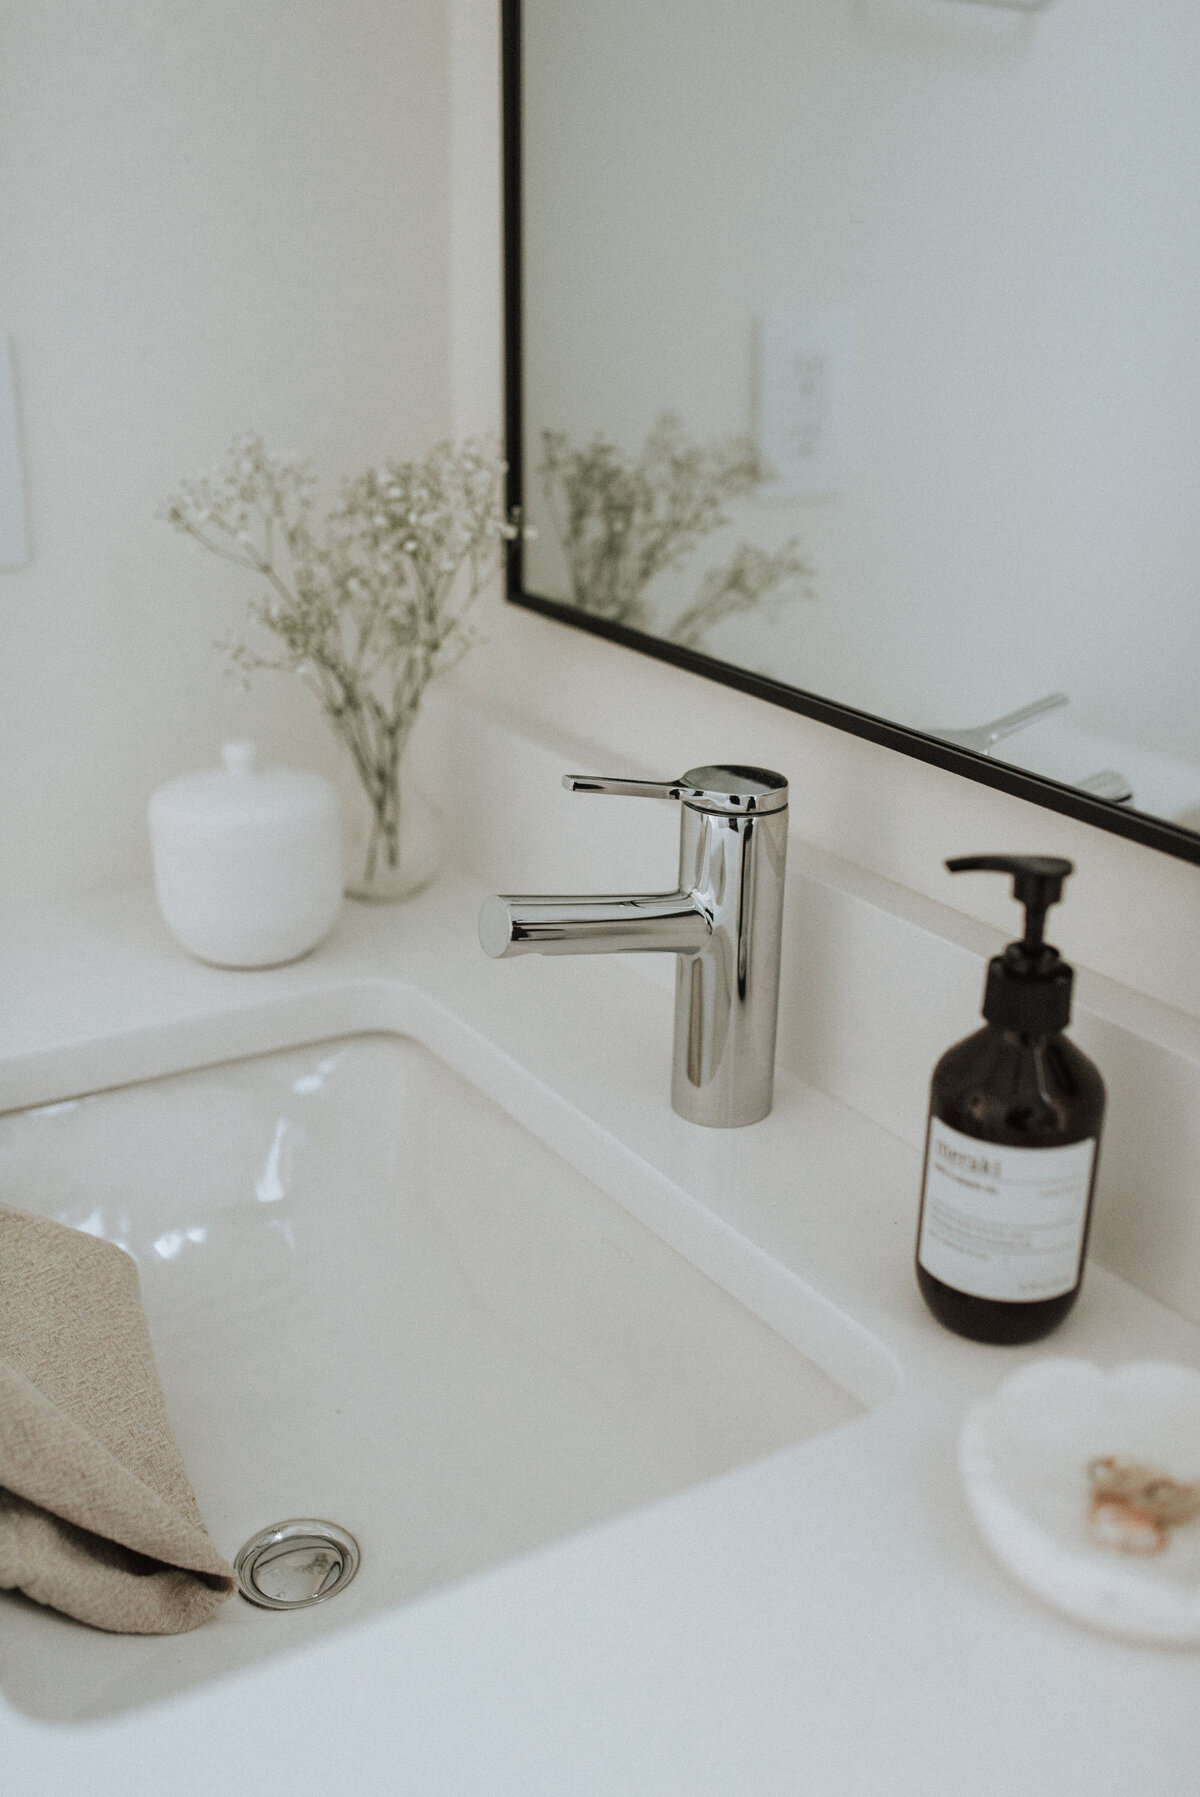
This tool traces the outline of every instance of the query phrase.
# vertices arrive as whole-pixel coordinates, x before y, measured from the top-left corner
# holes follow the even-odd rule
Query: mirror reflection
[[[955,0],[523,0],[523,444],[527,590],[1200,831],[1200,107],[1200,13],[1190,0],[1059,0],[1035,10]]]

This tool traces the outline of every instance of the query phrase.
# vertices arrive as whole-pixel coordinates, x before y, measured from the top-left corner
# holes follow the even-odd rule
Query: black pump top
[[[1045,916],[1050,907],[1061,900],[1064,881],[1073,871],[1073,863],[1059,856],[986,855],[954,858],[944,864],[950,872],[995,871],[1013,876],[1013,896],[1026,910],[1024,936],[989,963],[982,1013],[989,1023],[1029,1036],[1039,1036],[1063,1029],[1069,1021],[1073,974],[1056,949],[1044,942]]]

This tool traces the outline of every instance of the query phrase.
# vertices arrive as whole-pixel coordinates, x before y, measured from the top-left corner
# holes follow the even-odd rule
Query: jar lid
[[[307,770],[280,766],[256,767],[257,747],[253,741],[238,741],[225,744],[222,751],[223,768],[204,770],[174,778],[156,790],[149,803],[152,817],[160,821],[170,818],[194,824],[233,825],[259,825],[306,817],[328,808],[335,796],[331,781]]]

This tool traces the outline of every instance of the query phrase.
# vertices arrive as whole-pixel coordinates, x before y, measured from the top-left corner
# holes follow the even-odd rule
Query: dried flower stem
[[[706,446],[691,443],[678,416],[664,411],[655,424],[635,459],[599,434],[583,449],[573,448],[563,431],[542,431],[543,457],[539,472],[551,520],[566,560],[573,603],[587,612],[643,631],[653,627],[645,590],[659,573],[682,562],[704,537],[730,523],[727,504],[754,491],[768,473],[752,441],[738,435]],[[697,646],[705,633],[724,617],[755,607],[784,582],[803,582],[799,590],[811,598],[812,570],[793,537],[772,555],[741,543],[729,563],[706,574],[695,602],[672,624],[657,633],[689,646]]]

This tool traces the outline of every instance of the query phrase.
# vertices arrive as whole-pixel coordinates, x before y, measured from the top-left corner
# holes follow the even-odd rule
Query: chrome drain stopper
[[[261,1607],[277,1610],[296,1609],[325,1601],[343,1590],[355,1576],[361,1559],[358,1544],[348,1532],[329,1522],[312,1519],[294,1519],[269,1526],[250,1539],[239,1551],[233,1563],[243,1597]]]

